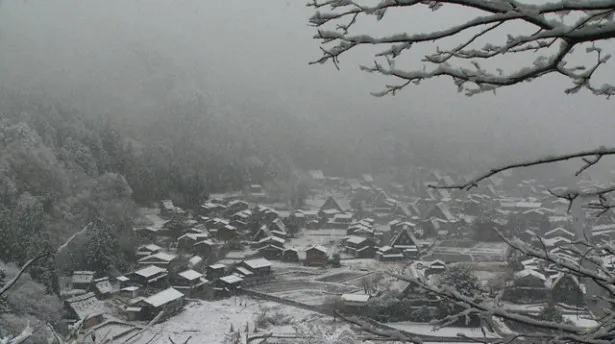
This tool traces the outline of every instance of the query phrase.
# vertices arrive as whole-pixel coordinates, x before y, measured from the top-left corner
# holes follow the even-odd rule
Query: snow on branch
[[[322,56],[310,64],[331,62],[339,69],[339,57],[359,45],[386,46],[373,56],[384,61],[375,61],[373,66],[361,66],[362,70],[391,77],[402,81],[396,85],[387,85],[383,91],[371,93],[376,96],[392,95],[409,84],[442,76],[451,78],[457,86],[459,91],[471,95],[532,80],[548,74],[558,74],[571,80],[574,85],[566,89],[566,93],[574,93],[584,88],[596,94],[609,97],[615,93],[615,85],[594,86],[590,81],[596,70],[610,59],[610,55],[604,55],[594,43],[615,37],[615,0],[566,1],[562,0],[539,5],[532,2],[524,3],[514,0],[502,1],[480,0],[449,0],[435,1],[413,0],[382,0],[372,7],[352,0],[332,0],[324,1],[314,0],[306,5],[315,8],[316,12],[310,19],[310,23],[318,29],[314,38],[321,42]],[[480,14],[461,24],[448,26],[436,32],[410,33],[401,32],[382,36],[350,33],[356,23],[363,17],[373,15],[380,21],[389,10],[406,9],[426,6],[434,11],[445,5],[450,5],[472,9]],[[448,37],[457,38],[460,42],[455,48],[444,50],[438,47],[434,53],[424,56],[424,68],[413,70],[397,69],[394,61],[414,45],[429,42],[439,42]],[[505,73],[499,68],[489,71],[481,67],[477,61],[525,51],[543,52],[532,64],[513,72]],[[477,39],[507,23],[523,22],[538,29],[531,35],[508,35],[504,42],[487,44],[482,47],[475,46]],[[592,43],[586,52],[596,54],[596,62],[591,66],[567,66],[566,59],[573,49],[584,43]],[[573,23],[566,23],[564,18],[573,14],[581,17]],[[468,39],[463,40],[458,35],[479,30]],[[555,52],[547,53],[546,49],[551,47],[558,42],[560,47]],[[462,61],[468,62],[473,68],[463,67]],[[436,66],[427,70],[427,65]],[[336,24],[330,29],[329,24]]]
[[[429,187],[439,189],[455,189],[468,191],[478,186],[478,183],[498,174],[505,171],[519,168],[528,167],[566,161],[579,158],[583,161],[583,165],[575,172],[575,176],[578,176],[591,167],[599,163],[604,156],[615,155],[615,148],[600,147],[596,149],[577,152],[559,155],[553,155],[526,161],[508,164],[497,168],[493,168],[486,172],[462,184],[440,185],[431,184]],[[606,195],[615,191],[615,185],[610,186],[588,190],[576,190],[566,189],[562,191],[548,190],[553,196],[567,200],[569,203],[569,211],[573,201],[579,199],[596,198],[598,201],[592,201],[585,205],[585,208],[599,210],[598,217],[610,209],[615,208],[615,204],[609,202]]]

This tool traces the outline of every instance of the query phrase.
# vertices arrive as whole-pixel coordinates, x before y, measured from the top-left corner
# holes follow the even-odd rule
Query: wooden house
[[[114,291],[114,289],[109,279],[109,277],[101,277],[103,278],[96,279],[93,281],[94,291],[96,295],[99,299],[105,299],[109,297]]]
[[[348,309],[352,309],[356,311],[365,309],[367,306],[371,296],[367,294],[342,294],[340,298],[341,298],[341,302],[344,307]]]
[[[144,257],[152,255],[161,251],[163,249],[159,246],[154,244],[144,244],[146,245],[142,245],[137,248],[136,255],[139,257]]]
[[[160,214],[163,217],[168,218],[172,217],[175,213],[176,212],[176,208],[172,201],[170,200],[163,200],[159,202],[159,206]]]
[[[155,318],[160,312],[164,312],[164,316],[167,317],[178,312],[183,308],[185,296],[179,291],[171,287],[170,287],[143,300],[136,305],[141,308],[141,313],[144,319],[150,320]]]
[[[230,202],[229,202],[225,211],[225,213],[226,217],[230,217],[232,215],[249,209],[249,206],[247,202],[240,200],[235,200]]]
[[[151,265],[130,273],[130,278],[131,282],[134,282],[143,287],[150,287],[157,288],[166,287],[168,284],[168,274],[166,269],[157,266]]]
[[[289,262],[299,262],[299,253],[297,249],[293,248],[288,248],[283,251],[282,260],[282,261]]]
[[[214,249],[216,247],[216,243],[214,241],[210,239],[200,241],[196,242],[193,246],[192,251],[196,254],[203,257],[207,257]]]
[[[190,297],[194,297],[205,294],[204,293],[209,284],[209,281],[200,273],[194,270],[188,269],[190,270],[183,271],[178,274],[175,280],[174,288],[181,292],[185,295]]]
[[[216,217],[223,216],[227,209],[227,206],[220,203],[206,202],[200,206],[199,209],[199,215],[209,217]]]
[[[525,269],[515,273],[513,281],[515,286],[524,287],[545,288],[546,279],[545,275],[533,269]]]
[[[76,296],[65,301],[65,306],[71,317],[78,321],[84,320],[83,327],[87,329],[102,323],[104,320],[105,307],[103,301],[98,300],[93,292],[88,293]]]
[[[138,263],[142,266],[147,266],[152,265],[160,267],[166,269],[173,261],[177,259],[177,255],[165,252],[158,252],[154,254],[140,259],[139,259]]]
[[[218,239],[227,242],[234,240],[236,240],[238,236],[238,233],[237,228],[234,227],[229,224],[221,227],[217,229],[217,235]]]
[[[141,288],[137,286],[125,286],[127,287],[122,287],[119,292],[120,295],[128,298],[133,299],[139,296]]]
[[[327,250],[324,246],[317,245],[305,249],[306,257],[304,264],[308,266],[326,266],[328,259]]]
[[[231,275],[224,276],[220,278],[215,282],[215,286],[222,295],[232,295],[238,292],[243,285],[244,279],[237,275],[233,274]]]
[[[268,276],[272,273],[271,267],[272,269],[272,264],[267,259],[263,258],[259,258],[253,259],[243,261],[239,264],[252,272],[257,276],[263,277]]]
[[[428,218],[439,218],[445,220],[445,221],[454,222],[456,219],[452,214],[448,206],[444,203],[438,203],[428,212],[427,217]]]
[[[286,240],[283,239],[275,236],[270,236],[262,239],[257,242],[253,243],[251,246],[256,249],[259,249],[263,247],[270,246],[275,246],[280,248],[283,249],[285,244]]]
[[[208,280],[211,281],[217,280],[225,275],[226,266],[223,264],[217,263],[219,264],[213,264],[206,267],[206,275]]]
[[[94,280],[95,273],[92,271],[74,271],[71,280],[73,289],[78,289],[89,290]]]
[[[283,219],[277,218],[276,218],[269,224],[268,228],[271,234],[271,235],[276,236],[280,238],[284,238],[284,239],[288,237],[288,232],[286,226],[282,220]]]
[[[329,196],[322,205],[319,210],[318,215],[321,217],[331,216],[335,214],[336,213],[341,213],[344,211],[343,210],[336,200],[332,197],[334,196]],[[326,213],[324,212],[328,210],[331,211],[331,210],[335,210],[337,212],[330,212]]]
[[[403,253],[400,249],[397,249],[387,245],[388,246],[383,246],[379,248],[376,252],[376,258],[381,261],[395,261],[404,259],[405,257]]]
[[[569,274],[561,273],[555,275],[548,279],[547,285],[551,290],[553,301],[557,303],[564,303],[570,305],[580,305],[584,303],[585,295],[585,288],[576,277]]]
[[[345,241],[344,247],[345,251],[352,255],[356,258],[374,258],[376,251],[376,244],[373,239],[368,238],[359,236],[349,236]]]
[[[389,246],[402,252],[406,258],[414,259],[418,258],[419,254],[416,238],[414,236],[409,230],[406,229],[399,232],[393,239],[390,243]]]
[[[443,273],[446,269],[446,263],[441,260],[434,260],[429,263],[426,274],[435,274],[435,275]]]
[[[284,251],[283,247],[275,246],[277,245],[268,244],[268,245],[260,247],[258,250],[259,253],[263,258],[271,260],[281,260],[283,255],[283,251]]]
[[[346,213],[337,213],[333,215],[333,217],[328,219],[327,226],[326,224],[327,228],[346,229],[347,229],[350,224],[352,221],[352,214]]]
[[[551,230],[547,231],[544,235],[545,238],[552,239],[558,237],[565,238],[570,240],[573,241],[576,237],[575,233],[572,232],[562,227],[558,227]]]
[[[178,238],[177,243],[177,247],[179,251],[184,252],[192,252],[196,243],[200,242],[209,238],[209,234],[201,232],[202,233],[188,233],[184,234]]]

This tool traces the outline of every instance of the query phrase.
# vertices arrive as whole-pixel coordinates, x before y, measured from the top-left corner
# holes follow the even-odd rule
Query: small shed
[[[317,245],[308,248],[305,250],[306,254],[305,265],[310,266],[326,266],[328,261],[327,250],[324,246]]]
[[[299,262],[299,254],[297,249],[293,248],[289,248],[284,250],[282,256],[282,260],[285,262]]]
[[[120,290],[120,295],[124,297],[127,297],[132,299],[138,297],[140,292],[140,288],[137,286],[128,286],[121,289]]]

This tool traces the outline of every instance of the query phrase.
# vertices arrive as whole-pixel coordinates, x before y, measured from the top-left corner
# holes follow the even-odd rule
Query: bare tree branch
[[[615,148],[609,148],[601,147],[597,149],[559,155],[555,155],[544,157],[538,159],[516,163],[508,164],[498,168],[494,168],[463,184],[445,185],[429,185],[430,187],[440,189],[449,189],[470,190],[473,188],[478,186],[478,183],[487,179],[504,171],[525,167],[528,167],[552,163],[566,161],[572,159],[579,158],[594,157],[594,160],[584,159],[585,164],[580,170],[575,173],[577,176],[587,169],[595,164],[604,156],[611,155],[615,155]],[[588,194],[585,196],[592,196]]]
[[[540,4],[532,2],[524,3],[516,0],[500,1],[478,0],[444,0],[434,1],[412,0],[381,0],[377,5],[367,5],[351,0],[333,0],[323,1],[313,0],[307,5],[316,9],[316,13],[310,18],[310,23],[318,29],[314,39],[321,41],[322,56],[310,64],[331,62],[339,69],[339,56],[360,45],[387,46],[375,55],[376,59],[385,56],[388,67],[376,60],[373,67],[362,67],[363,71],[373,72],[403,80],[400,85],[388,85],[383,91],[371,93],[377,96],[392,95],[411,83],[418,83],[423,80],[444,76],[451,77],[460,91],[468,95],[494,90],[499,87],[513,85],[549,74],[559,74],[572,80],[573,86],[566,89],[566,93],[574,93],[584,88],[598,95],[610,96],[615,94],[615,87],[611,85],[593,86],[590,81],[596,70],[611,57],[600,54],[599,48],[589,49],[586,53],[597,53],[597,63],[590,68],[584,66],[568,67],[565,59],[575,47],[585,43],[594,43],[615,37],[615,23],[613,19],[615,3],[609,0],[594,0],[579,2],[563,0]],[[443,6],[455,6],[471,9],[480,14],[460,24],[452,25],[435,32],[415,33],[395,33],[378,37],[370,34],[351,34],[351,30],[362,17],[373,15],[380,21],[389,10],[412,9],[425,6],[435,11]],[[419,69],[411,71],[394,68],[394,60],[414,45],[426,42],[436,42],[449,37],[463,39],[457,36],[471,31],[479,31],[466,42],[450,50],[443,50],[438,47],[436,52],[425,56],[423,61],[437,66],[432,70]],[[530,65],[513,72],[505,73],[499,67],[493,73],[477,66],[476,59],[488,59],[508,53],[544,50],[559,41],[559,50],[551,55],[540,56]],[[507,35],[506,41],[498,44],[489,43],[481,47],[471,47],[477,39],[506,23],[522,22],[539,30],[530,35]],[[333,30],[327,29],[328,24],[340,21],[347,17],[351,18],[346,24],[337,24]],[[470,69],[460,64],[450,64],[453,60],[470,62],[477,69]],[[580,18],[570,25],[563,18],[574,13]],[[560,19],[546,17],[560,15]],[[329,48],[324,46],[331,43],[335,44]]]
[[[27,261],[21,268],[17,274],[0,289],[0,296],[9,291],[9,289],[13,287],[13,286],[31,265],[42,258],[50,256],[52,253],[48,252],[50,253],[45,253],[35,257]]]

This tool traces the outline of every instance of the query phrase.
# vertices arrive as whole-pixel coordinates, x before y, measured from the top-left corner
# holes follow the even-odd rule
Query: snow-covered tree
[[[440,77],[450,77],[461,92],[471,95],[517,84],[551,74],[557,74],[570,79],[572,83],[565,93],[574,93],[584,88],[596,94],[610,96],[615,94],[615,86],[607,84],[600,86],[592,85],[591,80],[598,68],[609,60],[610,56],[603,53],[596,43],[609,40],[615,36],[615,23],[613,19],[615,3],[608,0],[596,0],[576,1],[560,0],[547,2],[521,1],[461,0],[426,1],[414,0],[383,0],[375,4],[365,1],[339,0],[312,0],[308,5],[318,10],[310,19],[310,23],[318,28],[315,38],[321,41],[323,56],[312,63],[332,62],[337,65],[341,56],[356,47],[368,45],[383,47],[376,54],[376,61],[373,66],[362,66],[362,70],[389,76],[400,81],[399,85],[388,85],[384,91],[374,94],[380,96],[394,93],[412,83],[417,84],[423,80]],[[434,11],[446,6],[457,7],[462,20],[466,10],[474,10],[475,16],[459,23],[443,23],[441,30],[430,32],[416,32],[409,21],[405,32],[393,32],[386,34],[372,34],[358,31],[357,23],[367,16],[373,16],[380,21],[391,12],[418,12],[423,7]],[[491,70],[481,65],[480,61],[495,60],[503,55],[524,52],[539,52],[532,63],[508,72],[503,64]],[[414,45],[435,42],[439,45],[434,52],[423,57],[425,65],[412,71],[395,66]],[[596,55],[595,63],[590,66],[568,64],[574,48],[586,48],[586,53]],[[530,30],[521,30],[517,33],[509,32],[511,23],[523,23]],[[447,41],[457,42],[452,47],[444,48]]]

